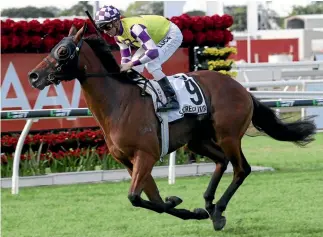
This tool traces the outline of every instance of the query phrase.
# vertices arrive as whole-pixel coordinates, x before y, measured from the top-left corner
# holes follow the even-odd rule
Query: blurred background
[[[323,3],[319,1],[300,0],[296,1],[288,1],[284,2],[278,1],[196,1],[192,0],[186,1],[136,1],[125,0],[113,2],[118,9],[119,8],[124,16],[131,16],[141,14],[152,14],[163,15],[170,18],[176,16],[186,13],[191,16],[201,16],[226,13],[230,15],[234,18],[234,22],[230,29],[234,36],[234,41],[230,43],[238,48],[238,52],[235,59],[253,62],[265,62],[269,60],[268,55],[273,52],[278,53],[289,53],[293,55],[293,60],[304,60],[309,59],[316,54],[320,54],[323,49],[323,33],[321,29],[323,28]],[[41,21],[48,18],[52,18],[71,19],[77,17],[85,16],[84,10],[86,9],[93,13],[96,9],[105,4],[112,3],[108,1],[57,1],[54,5],[41,1],[34,1],[36,3],[11,1],[1,1],[1,19],[11,18],[16,21],[23,19],[29,19],[36,18]],[[249,56],[247,50],[247,39],[249,35],[251,39],[251,51]],[[267,40],[264,47],[260,40]],[[278,42],[276,41],[269,41],[272,39],[282,39]],[[282,48],[282,44],[290,46]],[[290,39],[296,39],[295,42]]]

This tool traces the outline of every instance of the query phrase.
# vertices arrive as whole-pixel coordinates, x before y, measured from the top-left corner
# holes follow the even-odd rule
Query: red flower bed
[[[28,135],[25,141],[25,144],[20,157],[20,162],[19,175],[21,176],[42,175],[50,173],[84,171],[100,169],[113,169],[120,168],[123,166],[115,161],[109,153],[100,130],[87,130],[78,132],[74,131],[66,132],[61,132],[57,134],[48,133],[42,134]],[[13,169],[13,158],[19,137],[18,133],[10,135],[5,135],[1,137],[2,154],[1,155],[1,177],[11,177]]]
[[[28,21],[22,21],[14,22],[11,18],[1,22],[1,53],[15,53],[20,52],[31,53],[35,52],[44,53],[49,52],[52,47],[60,41],[63,37],[67,35],[72,23],[78,28],[82,27],[85,20],[76,18],[72,20],[62,20],[58,19],[50,20],[48,19],[41,23],[36,20]],[[233,39],[231,32],[227,30],[233,23],[233,18],[226,14],[222,16],[217,15],[200,17],[200,16],[191,17],[186,14],[169,19],[180,28],[183,34],[183,47],[192,46],[206,46],[225,45]],[[105,34],[102,35],[108,43],[114,46],[116,46],[114,39]],[[95,34],[94,28],[88,19],[86,20],[88,24],[88,34]]]
[[[49,173],[66,172],[74,172],[94,170],[100,169],[104,170],[124,168],[122,164],[117,162],[109,153],[109,151],[104,141],[103,135],[100,129],[94,130],[87,129],[83,131],[74,131],[28,135],[25,140],[25,144],[20,157],[21,161],[20,160],[19,176],[45,175]],[[1,177],[11,177],[13,169],[13,157],[20,134],[1,135]],[[181,151],[177,153],[176,164],[183,164],[188,162],[185,154]],[[158,161],[155,165],[167,165],[168,159],[162,161]],[[205,162],[207,160],[197,157],[199,161]]]
[[[62,158],[66,156],[80,156],[82,152],[86,152],[80,148],[95,148],[97,155],[104,155],[109,153],[108,149],[105,143],[103,135],[101,130],[85,130],[83,131],[74,131],[54,133],[50,133],[30,135],[27,136],[24,142],[24,146],[21,157],[22,160],[27,159],[29,157],[23,154],[31,149],[34,152],[39,150],[41,145],[41,159],[46,159],[49,153],[52,157],[57,159]],[[2,152],[6,154],[10,154],[14,152],[16,148],[20,134],[12,134],[8,135],[1,136],[1,142]],[[1,156],[2,161],[6,160],[6,156]]]

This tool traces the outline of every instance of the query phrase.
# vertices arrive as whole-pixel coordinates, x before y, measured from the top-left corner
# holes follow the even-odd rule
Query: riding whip
[[[87,9],[85,12],[88,17],[90,20],[95,29],[98,36],[102,38],[103,38],[99,30],[95,24],[95,23],[91,15]]]
[[[104,39],[101,34],[94,21],[91,15],[87,9],[85,12],[88,17],[90,20],[95,29],[97,34],[100,38],[104,40]],[[135,70],[131,68],[130,71],[136,74],[140,77],[142,78],[142,75],[138,72]]]

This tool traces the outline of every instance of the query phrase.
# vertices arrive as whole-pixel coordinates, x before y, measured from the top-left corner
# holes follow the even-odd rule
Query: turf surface
[[[71,185],[67,186],[21,188],[19,196],[12,196],[9,189],[2,189],[2,237],[100,237],[151,236],[157,237],[174,236],[178,237],[215,236],[269,236],[273,237],[282,236],[323,236],[323,134],[319,134],[316,141],[305,148],[300,148],[288,143],[277,142],[265,137],[250,138],[246,137],[243,141],[243,149],[250,164],[257,165],[271,166],[275,168],[276,172],[253,173],[248,177],[231,201],[226,211],[227,223],[225,230],[215,233],[210,220],[196,221],[184,221],[165,214],[159,214],[132,206],[126,197],[130,182]],[[208,175],[203,177],[177,178],[175,185],[168,185],[166,179],[158,179],[157,182],[162,196],[177,195],[185,201],[178,207],[191,209],[204,206],[203,194],[210,178]],[[215,198],[219,198],[232,179],[232,175],[228,174],[223,177]]]

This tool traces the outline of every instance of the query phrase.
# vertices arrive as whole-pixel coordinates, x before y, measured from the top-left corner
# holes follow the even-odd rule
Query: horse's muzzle
[[[38,73],[36,72],[30,72],[28,75],[28,79],[30,83],[33,88],[38,88],[36,89],[43,90],[46,86],[46,80],[41,80],[41,79]]]

